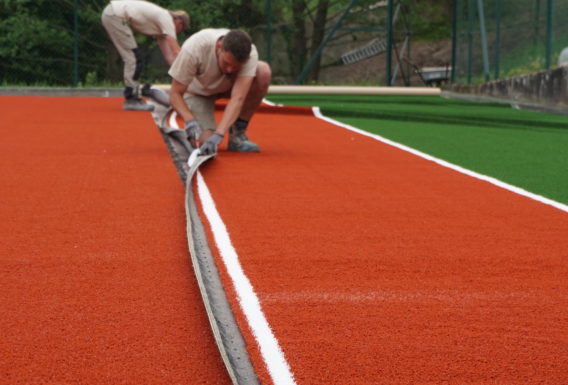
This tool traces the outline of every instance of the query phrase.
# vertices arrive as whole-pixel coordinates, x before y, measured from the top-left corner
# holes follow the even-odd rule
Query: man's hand
[[[223,135],[218,133],[215,133],[207,139],[200,148],[200,151],[201,155],[205,155],[214,154],[217,152],[218,145],[222,142],[224,136]]]
[[[196,143],[200,136],[201,136],[202,130],[202,129],[196,119],[191,119],[185,123],[185,131],[190,142],[194,147],[197,147]]]

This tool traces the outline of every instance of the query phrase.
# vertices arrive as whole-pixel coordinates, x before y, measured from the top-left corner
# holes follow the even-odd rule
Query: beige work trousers
[[[215,131],[217,127],[214,113],[215,111],[215,101],[221,96],[219,95],[206,96],[193,94],[187,91],[184,96],[185,101],[192,113],[203,130],[210,130]]]
[[[119,17],[115,15],[110,3],[104,10],[101,17],[102,23],[115,47],[118,51],[124,63],[124,71],[123,73],[125,86],[136,89],[139,85],[137,69],[141,68],[141,63],[137,63],[137,59],[133,50],[137,48],[137,44],[135,40],[134,35],[126,19]]]

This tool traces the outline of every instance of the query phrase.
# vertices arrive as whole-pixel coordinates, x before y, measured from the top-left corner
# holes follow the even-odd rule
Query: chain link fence
[[[560,53],[568,44],[568,0],[454,0],[454,23],[453,70],[452,79],[454,83],[469,84],[481,83],[492,80],[509,78],[519,75],[528,74],[557,66]]]
[[[0,0],[0,86],[122,86],[122,61],[107,35],[101,23],[101,13],[109,0],[92,0],[88,1],[72,0]],[[154,39],[137,33],[136,38],[143,54],[145,63],[144,77],[153,80],[163,79],[167,69]],[[179,38],[182,42],[188,35],[182,34]]]
[[[181,45],[192,33],[204,28],[215,27],[242,28],[251,33],[262,60],[269,61],[273,69],[273,82],[280,84],[302,83],[343,84],[356,70],[364,71],[365,85],[385,85],[389,83],[388,73],[399,84],[410,75],[409,58],[412,0],[314,0],[310,1],[252,0],[201,2],[197,0],[151,0],[166,9],[184,9],[191,15],[191,28],[177,37]],[[122,87],[122,62],[101,23],[101,13],[110,0],[0,0],[0,86]],[[169,83],[168,69],[154,38],[135,33],[145,63],[141,76],[142,81],[150,83]],[[308,68],[320,45],[322,49],[314,65]]]

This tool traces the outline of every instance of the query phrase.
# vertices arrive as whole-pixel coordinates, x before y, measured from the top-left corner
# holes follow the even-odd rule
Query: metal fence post
[[[551,63],[552,48],[553,30],[553,0],[548,0],[547,7],[547,11],[546,24],[547,22],[546,37],[545,68],[549,70]]]
[[[501,0],[496,0],[496,21],[495,44],[494,52],[495,58],[495,69],[494,78],[499,80],[500,74],[500,67],[501,33]]]
[[[296,80],[294,84],[302,84],[305,78],[315,63],[317,59],[333,36],[342,24],[344,19],[349,13],[351,9],[358,0],[351,0],[350,4],[346,7],[343,13],[318,48]]]
[[[270,65],[272,61],[272,0],[265,0],[265,14],[267,26],[266,27],[266,32],[265,36],[266,42],[267,58],[266,60]]]
[[[536,47],[540,41],[540,18],[541,0],[535,0],[535,5],[533,22],[534,24],[533,46]]]
[[[453,0],[453,7],[452,30],[452,45],[451,68],[451,83],[455,82],[456,73],[457,51],[457,22],[458,14],[459,0]]]
[[[470,84],[472,80],[473,60],[473,34],[472,30],[473,26],[473,0],[467,0],[467,36],[468,42],[467,40],[468,45],[467,64],[467,83]]]
[[[477,0],[479,20],[480,32],[480,36],[481,40],[482,50],[483,68],[485,76],[485,81],[489,81],[490,79],[489,65],[488,50],[487,37],[485,25],[484,8],[483,0]]]
[[[392,59],[393,37],[393,0],[388,0],[388,5],[387,28],[387,52],[386,65],[386,80],[387,86],[392,86],[392,80],[391,76],[392,72]]]
[[[73,5],[73,25],[74,23],[73,30],[73,58],[72,81],[72,86],[77,88],[79,79],[78,72],[78,62],[79,50],[78,43],[79,37],[78,14],[78,0],[74,0]]]

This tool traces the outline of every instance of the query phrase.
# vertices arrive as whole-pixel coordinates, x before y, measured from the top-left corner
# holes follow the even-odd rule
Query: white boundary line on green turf
[[[197,176],[197,187],[203,210],[210,224],[217,247],[235,288],[237,299],[260,349],[261,354],[274,385],[296,385],[295,380],[281,348],[263,312],[258,298],[250,281],[243,271],[238,255],[232,243],[227,229],[219,213],[209,190],[199,170]]]
[[[502,188],[545,204],[568,213],[568,205],[563,204],[540,195],[532,193],[516,186],[504,182],[492,177],[478,173],[427,154],[407,146],[375,134],[373,134],[327,117],[323,115],[318,107],[311,107],[315,117],[335,125],[375,139],[384,143],[408,152],[425,159],[436,163],[444,167],[449,168],[474,178],[482,180]]]

